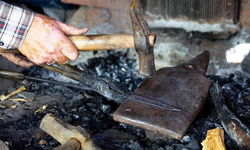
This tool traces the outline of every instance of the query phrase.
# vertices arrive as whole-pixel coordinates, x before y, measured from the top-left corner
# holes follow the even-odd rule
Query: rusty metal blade
[[[164,102],[153,101],[150,99],[143,96],[139,96],[139,95],[134,94],[132,95],[128,98],[128,99],[139,102],[149,105],[156,108],[165,110],[174,111],[181,111],[180,109],[175,107],[168,104],[162,103]]]
[[[209,52],[204,52],[190,61],[186,63],[181,64],[175,67],[163,68],[157,71],[152,75],[145,79],[135,92],[135,96],[131,99],[130,97],[118,108],[114,115],[114,120],[136,126],[162,134],[166,136],[167,138],[182,139],[188,128],[192,122],[198,114],[202,107],[206,99],[209,89],[211,82],[205,77],[203,75],[207,69],[209,61]],[[144,102],[135,101],[135,99],[139,99]],[[169,109],[169,105],[174,108],[173,110]],[[159,109],[165,106],[166,109]],[[172,111],[176,109],[182,111]],[[139,98],[143,97],[143,99]]]

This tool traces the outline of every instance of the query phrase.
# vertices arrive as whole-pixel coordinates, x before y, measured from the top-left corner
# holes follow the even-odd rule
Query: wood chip
[[[42,112],[42,110],[45,110],[48,106],[49,105],[44,105],[38,109],[35,111],[34,110],[34,115],[35,115],[40,112]]]
[[[44,140],[40,140],[38,143],[39,145],[43,145],[47,143],[48,142]]]
[[[224,141],[224,131],[221,129],[217,127],[218,128],[212,129],[207,131],[207,135],[206,139],[202,142],[203,149],[201,150],[226,150],[226,149]]]
[[[14,91],[6,96],[4,95],[0,95],[0,100],[3,101],[9,98],[10,98],[10,97],[22,92],[23,91],[25,91],[27,89],[23,86],[22,86],[19,88],[15,91]]]
[[[10,107],[13,108],[14,108],[14,109],[18,106],[14,105]]]
[[[9,99],[9,100],[22,102],[28,102],[28,101],[24,99],[19,98],[17,99]]]

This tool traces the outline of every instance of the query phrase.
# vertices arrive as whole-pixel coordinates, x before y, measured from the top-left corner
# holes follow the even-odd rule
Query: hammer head
[[[143,12],[138,0],[133,0],[130,6],[130,13],[133,29],[134,36],[135,42],[135,49],[138,54],[139,58],[139,74],[143,76],[148,76],[152,74],[156,71],[155,67],[154,58],[154,48],[150,43],[150,35],[152,35],[150,31],[147,23],[144,17]]]

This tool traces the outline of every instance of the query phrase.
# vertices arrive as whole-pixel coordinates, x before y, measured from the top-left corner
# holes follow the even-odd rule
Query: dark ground
[[[182,141],[172,140],[164,141],[160,139],[153,141],[147,138],[144,130],[136,127],[117,122],[112,119],[112,115],[118,106],[114,101],[110,101],[95,92],[81,90],[45,83],[33,82],[27,88],[27,92],[35,94],[34,100],[28,103],[16,103],[17,109],[9,108],[14,104],[11,102],[0,102],[1,106],[7,107],[0,109],[1,120],[0,121],[0,140],[6,142],[11,150],[49,150],[59,145],[53,138],[43,132],[39,127],[42,119],[48,112],[62,119],[69,118],[73,120],[68,123],[75,125],[80,125],[84,128],[90,131],[93,137],[93,141],[104,150],[170,150],[198,150],[202,148],[200,143],[205,139],[207,130],[218,127],[222,128],[210,94],[202,110],[189,129]],[[89,69],[95,70],[98,75],[113,78],[123,83],[132,91],[139,85],[142,79],[136,75],[134,60],[126,59],[126,54],[110,52],[110,56],[106,58],[95,58],[88,61],[84,66]],[[250,78],[245,76],[238,77],[233,74],[229,77],[223,77],[210,75],[207,77],[213,81],[218,81],[226,95],[233,112],[249,126],[250,124]],[[55,74],[40,67],[33,67],[23,71],[27,75],[48,78],[48,74]],[[238,149],[225,133],[225,141],[227,150],[233,150]],[[22,84],[29,85],[28,81],[22,82],[18,81],[14,88],[18,87]],[[1,94],[5,94],[9,91],[1,91]],[[47,105],[46,109],[41,107]]]

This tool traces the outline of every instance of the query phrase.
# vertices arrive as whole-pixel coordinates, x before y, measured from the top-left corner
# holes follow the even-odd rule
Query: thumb
[[[65,35],[79,35],[87,33],[88,29],[89,28],[77,28],[63,23],[59,21],[56,21],[57,24],[59,28],[63,31]]]

